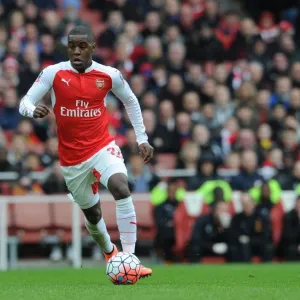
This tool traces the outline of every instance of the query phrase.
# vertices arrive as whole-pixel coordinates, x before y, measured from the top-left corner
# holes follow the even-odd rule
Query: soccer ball
[[[106,273],[109,279],[115,284],[121,285],[128,284],[134,284],[138,281],[141,269],[141,264],[138,258],[133,254],[126,252],[119,252],[109,260],[107,264]]]

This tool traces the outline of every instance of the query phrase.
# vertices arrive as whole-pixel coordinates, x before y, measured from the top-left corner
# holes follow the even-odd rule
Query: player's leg
[[[133,203],[128,184],[127,176],[123,173],[113,173],[109,178],[107,183],[107,187],[113,196],[116,201],[116,212],[118,228],[120,233],[120,237],[123,250],[127,252],[134,253],[137,235],[137,226],[135,209]],[[140,277],[142,278],[147,277],[152,275],[152,270],[143,266],[142,265]],[[121,169],[126,167],[120,165]]]
[[[82,209],[83,212],[85,216],[85,225],[88,231],[93,238],[96,242],[102,249],[107,260],[113,255],[117,252],[116,246],[112,243],[105,224],[104,220],[102,216],[102,213],[100,205],[100,201],[98,201],[98,203],[91,207],[86,209]]]
[[[117,223],[120,234],[121,244],[122,242],[123,251],[134,253],[137,234],[136,214],[128,184],[127,174],[127,170],[123,160],[120,148],[113,142],[99,152],[99,157],[95,158],[93,168],[93,174],[97,181],[102,183],[111,193],[116,201],[116,209]],[[152,270],[142,266],[141,277],[145,277],[152,274]]]
[[[91,165],[90,167],[91,161],[87,161],[77,166],[62,167],[62,171],[67,185],[70,192],[69,197],[71,199],[79,205],[85,216],[85,224],[88,231],[100,247],[101,247],[105,254],[112,254],[117,253],[117,249],[111,242],[102,214],[100,206],[98,190],[98,183],[95,183],[95,177],[90,173]]]
[[[113,196],[116,201],[116,213],[117,223],[120,234],[120,238],[123,250],[123,251],[133,253],[135,252],[135,247],[137,236],[137,229],[135,208],[133,204],[132,198],[129,189],[127,177],[124,173],[117,173],[110,176],[108,180],[107,187]]]

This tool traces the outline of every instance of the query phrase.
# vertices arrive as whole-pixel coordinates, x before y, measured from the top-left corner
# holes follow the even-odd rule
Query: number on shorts
[[[122,155],[121,151],[116,151],[116,149],[112,147],[108,147],[110,148],[107,148],[107,151],[111,153],[113,155],[119,158],[123,158]]]

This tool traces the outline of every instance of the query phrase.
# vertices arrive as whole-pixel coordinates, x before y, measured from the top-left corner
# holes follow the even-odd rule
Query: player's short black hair
[[[88,41],[93,43],[94,41],[94,36],[92,30],[92,29],[88,26],[79,25],[75,27],[69,32],[68,37],[68,39],[70,35],[87,35],[88,39]]]

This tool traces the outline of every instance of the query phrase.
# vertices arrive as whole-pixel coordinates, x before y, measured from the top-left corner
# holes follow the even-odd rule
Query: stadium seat
[[[272,232],[273,242],[275,247],[277,247],[280,241],[282,233],[283,227],[283,222],[284,210],[282,202],[279,202],[272,208],[271,213]]]
[[[232,216],[236,213],[233,201],[230,201],[229,204],[229,212]]]
[[[188,215],[184,202],[180,202],[176,210],[174,215],[175,235],[175,251],[178,256],[183,259],[184,257],[184,252],[191,235],[195,221],[197,217],[192,216],[194,217]]]
[[[226,259],[223,257],[205,256],[207,257],[203,257],[200,261],[201,263],[208,264],[222,264],[226,263]]]
[[[203,202],[201,213],[201,215],[205,215],[210,213],[211,212],[211,208],[208,204],[204,203]]]
[[[16,233],[20,240],[20,242],[27,243],[36,243],[42,240],[47,236],[52,224],[51,220],[50,211],[50,203],[16,203],[13,208],[13,212],[16,230]]]
[[[57,235],[62,242],[68,243],[72,241],[72,203],[52,203],[50,208],[51,208],[52,219],[53,221],[53,226]]]
[[[9,183],[5,182],[0,182],[0,190],[2,195],[11,195],[12,193],[11,187],[10,187]]]
[[[136,201],[135,204],[136,213],[137,217],[138,235],[138,242],[145,243],[152,245],[155,238],[156,233],[153,214],[153,207],[149,200],[149,202],[140,201]]]

